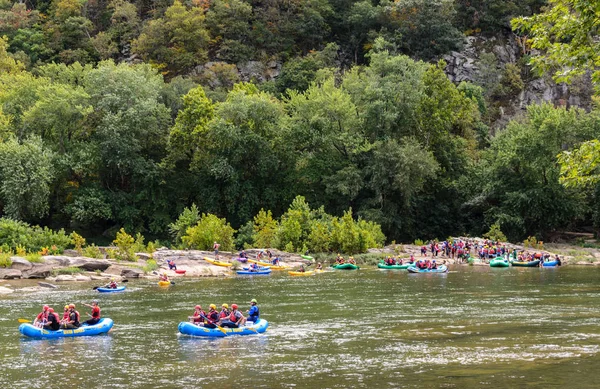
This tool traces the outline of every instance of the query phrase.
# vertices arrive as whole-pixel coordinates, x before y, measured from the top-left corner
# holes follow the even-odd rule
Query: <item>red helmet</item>
[[[200,305],[196,305],[195,308],[196,309],[201,309],[201,306]]]
[[[49,313],[53,313],[54,311],[54,309],[53,308],[49,308],[48,311]]]
[[[232,309],[237,309],[238,307],[238,305],[236,304],[232,304],[231,308],[232,306]]]
[[[44,312],[45,311],[49,309],[49,306],[48,305],[44,305],[43,308]]]

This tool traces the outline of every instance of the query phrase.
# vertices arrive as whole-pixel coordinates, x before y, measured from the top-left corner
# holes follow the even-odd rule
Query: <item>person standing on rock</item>
[[[215,240],[213,246],[213,247],[215,259],[218,259],[218,255],[220,244],[218,244]]]

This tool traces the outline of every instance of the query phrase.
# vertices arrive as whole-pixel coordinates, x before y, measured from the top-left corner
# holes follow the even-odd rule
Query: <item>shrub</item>
[[[24,247],[19,244],[20,245],[17,245],[15,249],[16,255],[20,257],[24,257],[27,255],[27,251]]]
[[[111,248],[109,248],[105,250],[108,258],[113,259],[117,259],[118,253],[117,249]]]
[[[144,238],[139,231],[136,235],[134,244],[133,245],[133,251],[136,252],[146,252],[146,246],[144,242]]]
[[[25,256],[26,261],[27,260],[33,263],[43,263],[44,261],[42,258],[41,254],[37,253],[30,253]]]
[[[240,249],[253,246],[255,240],[254,223],[251,221],[249,221],[241,227],[236,235],[235,242],[235,248]]]
[[[37,252],[42,250],[42,248],[55,246],[55,253],[61,253],[65,248],[71,244],[71,238],[62,229],[56,232],[46,227],[32,226],[26,223],[6,218],[0,218],[0,246],[15,250],[19,246],[30,252]]]
[[[116,255],[116,259],[120,260],[133,261],[137,260],[135,253],[135,240],[131,235],[127,234],[125,230],[122,227],[117,233],[114,241],[113,242],[117,247]]]
[[[414,245],[418,246],[422,246],[424,245],[424,241],[420,239],[415,239],[414,244]]]
[[[498,221],[491,226],[489,231],[487,233],[483,234],[484,237],[490,239],[494,241],[507,242],[507,238],[501,230]]]
[[[83,249],[83,256],[90,258],[93,258],[98,259],[103,257],[103,256],[99,248],[93,244],[89,245]]]
[[[535,236],[529,236],[525,241],[524,239],[523,245],[526,247],[535,248],[537,245],[537,240]]]
[[[53,275],[65,275],[70,274],[68,275],[76,274],[84,272],[84,270],[78,267],[68,267],[64,268],[54,269],[52,272]]]
[[[151,272],[159,268],[159,267],[157,263],[154,259],[150,259],[146,261],[146,264],[143,268],[143,270],[147,273]]]
[[[70,235],[71,242],[73,245],[76,251],[81,255],[83,251],[82,252],[82,247],[86,244],[86,240],[82,236],[75,232],[72,232]]]
[[[285,252],[292,253],[294,252],[294,247],[292,242],[288,242],[285,246],[284,249]]]
[[[176,243],[181,243],[183,238],[186,234],[188,229],[193,226],[197,224],[200,220],[200,215],[197,207],[194,203],[190,208],[185,208],[176,221],[168,226],[169,232],[173,238]]]
[[[276,220],[273,219],[271,211],[265,211],[262,208],[253,220],[253,240],[256,247],[263,247],[268,248],[276,246],[276,241],[278,232],[279,224]]]
[[[203,250],[211,250],[215,241],[219,243],[222,251],[230,251],[234,249],[233,244],[233,236],[235,231],[225,219],[221,219],[212,214],[203,214],[197,225],[187,229],[186,235],[181,238],[187,247]]]
[[[0,267],[8,268],[9,267],[12,265],[11,254],[12,253],[0,253]]]

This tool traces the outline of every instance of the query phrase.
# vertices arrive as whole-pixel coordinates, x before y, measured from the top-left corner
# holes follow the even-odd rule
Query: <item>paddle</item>
[[[224,334],[227,335],[227,334],[226,330],[222,327],[218,326],[216,323],[212,323]],[[206,321],[210,323],[212,321],[205,316],[206,315],[202,315],[200,316],[206,320]]]
[[[107,285],[97,286],[93,287],[92,290],[97,290],[99,288],[108,288],[110,284],[105,284]],[[122,283],[126,283],[130,281],[127,279],[125,279],[120,282]]]
[[[21,323],[30,323],[33,321],[26,319],[20,319],[22,318],[18,319],[18,322]]]

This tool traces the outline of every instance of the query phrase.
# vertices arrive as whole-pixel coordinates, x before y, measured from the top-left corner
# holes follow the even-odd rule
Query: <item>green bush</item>
[[[182,238],[186,235],[188,228],[189,228],[197,224],[200,220],[200,215],[197,207],[194,203],[190,208],[185,208],[176,221],[168,226],[169,232],[172,237],[176,243],[182,243]]]
[[[225,219],[221,219],[212,214],[202,214],[200,221],[194,226],[187,229],[186,234],[181,238],[187,247],[202,250],[211,250],[215,241],[221,245],[220,249],[224,251],[231,251],[234,249],[233,242],[233,236],[235,231]]]
[[[116,255],[116,259],[121,260],[132,261],[132,262],[137,260],[135,253],[136,243],[135,239],[130,235],[122,228],[117,233],[114,241],[112,242],[117,246]]]
[[[279,223],[274,219],[273,219],[271,211],[265,211],[261,209],[258,214],[254,217],[252,227],[253,225],[253,232],[252,239],[256,247],[266,248],[275,247],[276,243],[279,226]]]
[[[42,258],[41,254],[37,253],[30,253],[25,256],[25,259],[32,263],[43,263],[44,261]]]
[[[54,269],[51,274],[58,275],[69,275],[76,274],[84,272],[84,270],[80,268],[76,267],[68,267],[64,268]]]
[[[484,237],[490,239],[494,241],[506,242],[508,240],[507,239],[503,232],[501,231],[499,223],[496,222],[491,226],[489,231],[487,233],[483,234]]]
[[[103,256],[99,248],[93,244],[89,245],[83,249],[83,256],[90,258],[93,258],[98,259],[103,257]]]
[[[150,259],[146,261],[146,265],[143,268],[143,270],[147,273],[149,273],[159,268],[158,264],[157,263],[154,259]]]
[[[11,254],[12,253],[0,253],[0,267],[8,268],[9,267],[12,265]]]
[[[81,256],[83,252],[82,247],[86,244],[86,240],[82,236],[75,232],[72,232],[70,235],[71,242],[76,250]]]
[[[45,247],[51,247],[54,253],[60,253],[71,244],[71,238],[66,234],[64,230],[54,231],[46,227],[32,226],[26,223],[6,218],[0,218],[0,246],[15,250],[20,247],[29,252],[36,252],[40,251]]]

